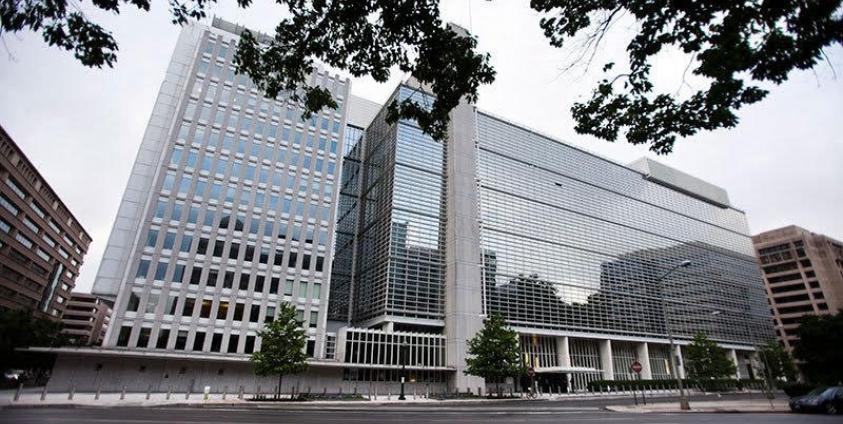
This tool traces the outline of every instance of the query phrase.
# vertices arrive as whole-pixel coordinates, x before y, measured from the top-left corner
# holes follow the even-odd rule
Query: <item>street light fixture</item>
[[[406,370],[407,355],[409,348],[409,344],[405,341],[403,341],[400,346],[401,352],[400,356],[402,369],[400,380],[401,384],[400,393],[398,400],[406,400],[405,394],[405,390]]]
[[[682,381],[677,371],[675,355],[676,355],[676,348],[673,336],[670,327],[669,321],[667,315],[664,289],[661,298],[664,323],[669,340],[670,348],[669,362],[672,374],[676,377],[680,400],[680,410],[690,410],[689,400],[686,396]],[[672,273],[679,268],[684,268],[691,265],[691,261],[685,260],[673,267],[656,280],[656,283],[663,283],[663,280]]]

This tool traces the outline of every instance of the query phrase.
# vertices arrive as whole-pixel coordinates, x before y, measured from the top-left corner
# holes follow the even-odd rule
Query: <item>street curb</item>
[[[732,408],[706,408],[686,410],[682,410],[678,409],[674,410],[650,410],[632,409],[622,406],[604,406],[603,409],[607,411],[623,413],[650,414],[707,414],[730,413],[751,413],[755,414],[766,413],[780,414],[792,412],[790,410],[778,409],[764,409],[752,410]]]

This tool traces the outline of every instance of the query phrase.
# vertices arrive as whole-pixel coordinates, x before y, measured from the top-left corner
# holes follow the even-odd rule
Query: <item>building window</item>
[[[221,346],[222,342],[223,334],[219,333],[215,333],[212,337],[211,345],[210,350],[212,352],[220,352],[221,350]]]
[[[316,328],[318,323],[318,311],[311,311],[310,313],[309,326],[311,328]]]
[[[140,298],[136,292],[133,291],[129,293],[129,298],[127,304],[127,311],[134,312],[136,312],[138,309],[140,301]]]
[[[211,313],[213,302],[211,299],[203,299],[201,303],[200,310],[200,318],[209,318]]]
[[[160,329],[158,335],[158,340],[157,338],[156,348],[161,349],[166,349],[168,342],[170,334],[170,330],[168,329]]]
[[[206,333],[202,332],[196,332],[195,335],[193,347],[192,351],[202,351],[204,347],[204,345]]]
[[[0,193],[0,205],[1,205],[11,214],[16,216],[19,212],[18,208],[14,206],[12,202],[4,195]]]
[[[139,263],[138,269],[136,274],[136,278],[146,278],[150,264],[150,261],[146,259],[142,259]]]
[[[120,330],[117,342],[117,346],[124,347],[128,346],[132,328],[131,326],[123,326]]]
[[[141,328],[140,330],[138,339],[136,345],[139,348],[146,348],[148,344],[150,336],[151,330],[151,328]]]
[[[230,353],[237,353],[238,346],[239,342],[239,335],[235,334],[231,334],[229,338],[229,342],[227,352]]]
[[[17,195],[22,199],[26,199],[26,194],[18,185],[13,179],[7,177],[6,182],[7,186],[9,186],[16,195]]]
[[[192,316],[195,305],[195,298],[191,298],[189,297],[185,299],[185,302],[182,309],[182,316],[188,317]]]
[[[185,350],[188,336],[188,331],[184,330],[179,330],[177,334],[176,342],[175,345],[175,349],[178,350]]]

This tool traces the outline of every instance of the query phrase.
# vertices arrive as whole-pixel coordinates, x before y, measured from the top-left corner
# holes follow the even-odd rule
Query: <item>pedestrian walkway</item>
[[[677,402],[668,402],[652,403],[645,405],[621,405],[607,406],[606,409],[611,411],[628,413],[632,412],[639,413],[670,413],[674,412],[687,413],[723,413],[750,412],[754,413],[765,412],[790,412],[787,399],[775,399],[771,400],[763,399],[755,399],[753,400],[742,400],[692,401],[690,411],[685,411],[681,410]]]

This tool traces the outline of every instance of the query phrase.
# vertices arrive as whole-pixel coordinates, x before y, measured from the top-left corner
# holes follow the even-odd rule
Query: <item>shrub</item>
[[[671,389],[675,390],[677,387],[677,383],[676,379],[656,379],[652,380],[596,380],[588,383],[588,390],[593,392],[610,391],[653,390]],[[732,379],[694,380],[682,379],[684,388],[697,388],[704,391],[711,392],[728,391],[748,389],[762,389],[764,384],[762,380],[740,380]]]

